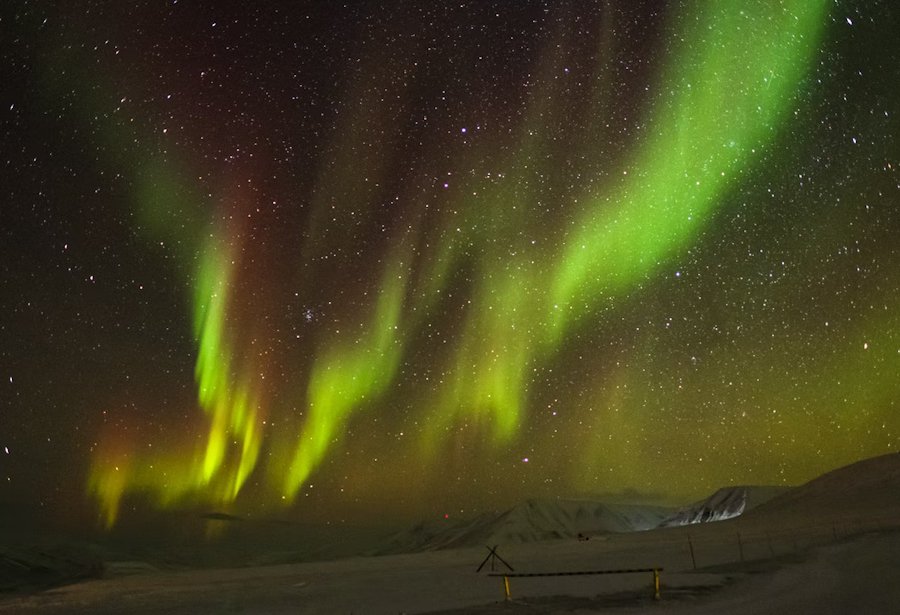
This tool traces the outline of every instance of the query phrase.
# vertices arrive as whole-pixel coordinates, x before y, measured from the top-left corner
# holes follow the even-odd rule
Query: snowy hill
[[[776,516],[825,516],[832,517],[851,516],[900,515],[900,452],[868,459],[828,472],[761,505],[746,516],[748,520],[755,520]]]
[[[670,527],[725,520],[736,517],[777,496],[790,490],[790,487],[760,486],[735,486],[720,489],[704,500],[695,503],[681,510],[676,514],[660,523],[660,527]]]
[[[456,522],[449,521],[421,523],[392,537],[379,553],[391,553],[432,550],[491,544],[527,543],[545,540],[577,538],[579,534],[586,536],[605,533],[642,531],[654,528],[673,512],[671,508],[644,505],[610,504],[592,500],[560,499],[531,499],[502,513],[486,513],[472,519]]]

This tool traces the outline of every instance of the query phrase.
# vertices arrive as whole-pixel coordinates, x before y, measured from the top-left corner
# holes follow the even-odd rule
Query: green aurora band
[[[351,412],[361,406],[368,399],[379,395],[394,379],[402,356],[402,345],[396,334],[400,322],[405,288],[402,260],[387,268],[381,286],[382,290],[370,322],[364,324],[362,338],[352,341],[334,342],[323,352],[317,355],[313,366],[307,393],[309,412],[292,461],[285,476],[284,497],[294,499],[300,487],[309,477],[325,456],[332,442],[340,435],[341,427]]]
[[[447,430],[461,423],[474,425],[498,447],[514,439],[528,403],[528,373],[551,358],[612,299],[624,296],[691,243],[744,170],[775,141],[815,53],[829,13],[825,0],[746,1],[693,2],[669,32],[672,50],[660,73],[645,132],[617,179],[602,189],[589,189],[570,204],[567,223],[539,239],[559,247],[547,256],[519,248],[527,207],[538,195],[508,190],[511,181],[490,184],[479,194],[478,207],[467,207],[460,195],[460,216],[446,219],[428,254],[415,256],[405,247],[383,265],[374,299],[358,297],[355,323],[317,345],[302,395],[302,424],[298,434],[266,442],[261,423],[266,414],[265,392],[258,378],[261,367],[245,357],[237,331],[242,319],[233,293],[240,260],[241,227],[184,223],[197,217],[196,194],[163,163],[135,159],[149,179],[137,197],[140,216],[149,232],[180,244],[185,255],[200,254],[192,273],[197,397],[206,421],[206,436],[185,461],[184,452],[148,457],[120,444],[100,448],[91,473],[89,488],[99,501],[107,526],[115,523],[122,500],[129,492],[149,494],[161,506],[188,501],[225,504],[236,499],[252,474],[265,469],[274,500],[290,504],[340,440],[350,416],[378,400],[395,382],[412,335],[437,310],[449,279],[465,264],[472,268],[470,296],[456,339],[443,354],[447,376],[418,392],[427,428],[420,447],[424,455],[438,457]],[[543,97],[539,92],[522,129],[520,150],[507,154],[509,165],[524,177],[524,159],[547,145],[540,142]],[[283,452],[260,465],[262,450]],[[620,403],[601,394],[604,408]],[[455,229],[471,231],[465,239]]]

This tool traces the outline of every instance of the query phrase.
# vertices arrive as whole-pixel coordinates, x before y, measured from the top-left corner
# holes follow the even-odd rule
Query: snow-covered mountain
[[[764,503],[748,515],[748,520],[760,520],[774,515],[789,516],[843,518],[854,518],[880,516],[887,518],[900,518],[900,453],[893,453],[857,462],[831,471]]]
[[[720,489],[707,498],[682,509],[661,523],[659,527],[669,527],[719,521],[737,517],[763,503],[790,490],[790,487],[762,486],[734,486]]]
[[[672,508],[644,505],[612,504],[599,501],[578,499],[530,499],[502,513],[487,513],[462,521],[445,520],[420,523],[393,536],[379,552],[386,553],[432,550],[490,544],[522,543],[556,539],[574,539],[580,535],[587,537],[604,533],[641,531],[655,528],[673,512]]]

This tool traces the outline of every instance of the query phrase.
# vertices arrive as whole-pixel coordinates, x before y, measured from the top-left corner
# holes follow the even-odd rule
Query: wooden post
[[[503,580],[504,582],[505,598],[506,602],[511,600],[510,586],[509,581],[509,577],[504,575]]]
[[[690,553],[692,561],[693,569],[696,570],[697,568],[694,549],[690,534],[687,535],[689,545]]]
[[[494,572],[495,568],[495,562],[499,560],[503,564],[512,572],[514,572],[514,570],[497,552],[498,545],[494,545],[493,547],[485,546],[489,553],[476,570],[476,573],[480,572],[485,565],[490,561],[491,568],[491,572]]]
[[[654,580],[654,598],[659,601],[661,597],[660,594],[660,572],[657,568],[653,570]]]

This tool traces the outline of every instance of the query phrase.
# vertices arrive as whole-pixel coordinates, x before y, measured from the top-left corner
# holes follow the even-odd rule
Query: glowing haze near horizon
[[[616,493],[657,500],[691,499],[723,484],[794,484],[843,463],[897,449],[900,352],[900,275],[898,193],[896,18],[888,2],[756,1],[482,3],[218,8],[180,1],[139,8],[92,2],[86,15],[40,4],[18,8],[7,53],[20,87],[5,102],[10,249],[3,250],[13,293],[5,293],[3,343],[14,412],[2,417],[6,494],[54,506],[84,493],[108,527],[132,509],[201,507],[320,520],[444,514],[501,507],[524,497]]]

